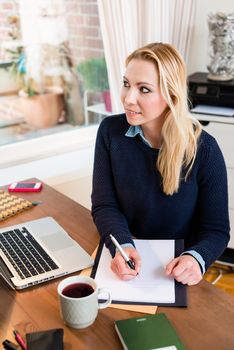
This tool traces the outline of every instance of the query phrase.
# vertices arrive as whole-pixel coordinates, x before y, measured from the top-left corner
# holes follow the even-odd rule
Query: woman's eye
[[[143,87],[140,88],[140,91],[143,93],[147,93],[151,92],[149,89],[143,86]]]
[[[129,83],[125,80],[123,82],[123,86],[125,87],[129,87]]]

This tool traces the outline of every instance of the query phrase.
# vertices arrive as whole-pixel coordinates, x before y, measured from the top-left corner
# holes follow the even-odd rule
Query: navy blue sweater
[[[105,118],[100,125],[97,136],[96,143],[93,176],[92,207],[93,218],[99,232],[113,256],[115,251],[108,234],[114,235],[120,244],[129,243],[133,244],[132,236],[142,239],[185,239],[185,250],[194,250],[201,255],[205,262],[205,269],[218,258],[226,247],[229,239],[229,227],[227,181],[226,169],[223,157],[219,147],[215,139],[203,130],[199,139],[197,155],[191,172],[187,181],[182,179],[178,192],[171,196],[163,194],[161,177],[156,167],[156,163],[159,150],[151,148],[142,142],[138,136],[132,138],[124,136],[129,127],[125,115],[121,114]]]

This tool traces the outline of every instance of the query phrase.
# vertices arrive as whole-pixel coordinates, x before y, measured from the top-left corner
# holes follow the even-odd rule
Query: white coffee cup
[[[95,320],[97,316],[99,309],[103,309],[107,307],[111,304],[111,299],[110,292],[103,288],[98,288],[97,284],[93,278],[85,276],[73,276],[65,279],[60,282],[57,289],[60,303],[60,313],[63,320],[65,324],[71,327],[79,329],[87,327],[92,324]],[[107,295],[107,299],[104,303],[99,303],[98,299],[101,293],[103,299],[103,295]]]

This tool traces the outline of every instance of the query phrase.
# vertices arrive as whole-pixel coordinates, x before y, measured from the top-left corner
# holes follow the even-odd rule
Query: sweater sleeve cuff
[[[189,250],[184,252],[180,255],[185,255],[187,254],[193,256],[198,262],[200,266],[202,274],[206,273],[205,272],[205,262],[201,255],[194,250]]]

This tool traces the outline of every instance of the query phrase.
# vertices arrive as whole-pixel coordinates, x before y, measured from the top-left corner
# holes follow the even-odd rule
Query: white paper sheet
[[[104,245],[99,262],[95,278],[99,287],[107,288],[111,293],[112,300],[123,302],[156,303],[175,303],[175,286],[174,279],[165,275],[164,266],[174,258],[175,250],[175,240],[135,240],[135,245],[141,256],[142,260],[141,274],[131,281],[122,281],[110,270],[111,255]]]
[[[206,114],[211,115],[217,115],[229,117],[233,117],[234,115],[234,108],[228,107],[213,106],[205,105],[198,105],[191,109],[191,112],[196,113]]]

